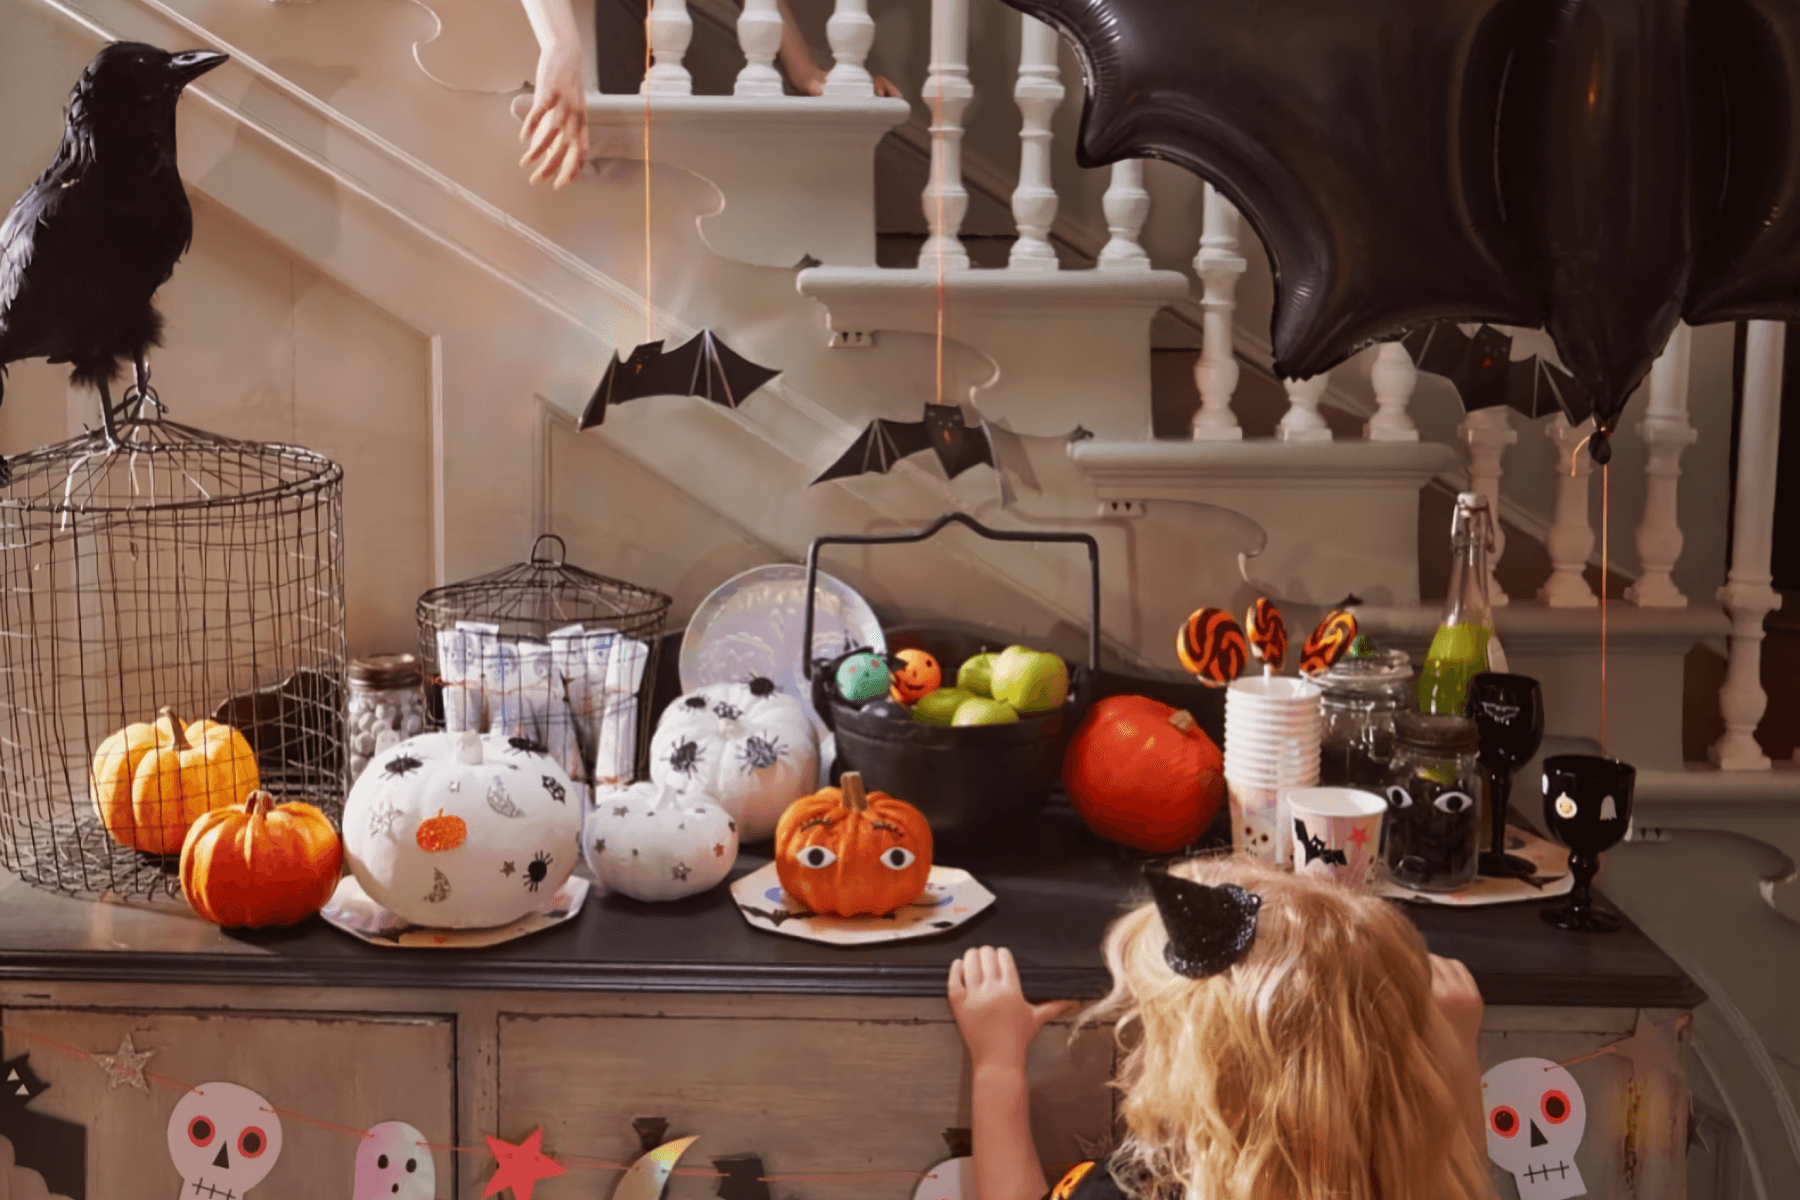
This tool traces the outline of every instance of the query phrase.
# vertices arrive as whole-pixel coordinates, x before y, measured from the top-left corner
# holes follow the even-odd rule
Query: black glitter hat
[[[1251,948],[1262,897],[1231,883],[1212,887],[1160,870],[1150,870],[1145,873],[1168,936],[1164,957],[1172,969],[1189,978],[1199,979],[1216,975],[1239,961]]]

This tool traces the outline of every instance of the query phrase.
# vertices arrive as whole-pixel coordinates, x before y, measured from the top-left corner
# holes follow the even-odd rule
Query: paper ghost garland
[[[168,1123],[167,1141],[172,1161],[183,1180],[182,1196],[244,1199],[246,1193],[265,1179],[281,1155],[283,1140],[282,1124],[269,1102],[259,1094],[232,1082],[208,1082],[181,1096]]]
[[[1509,1060],[1492,1067],[1483,1075],[1483,1101],[1489,1159],[1514,1175],[1520,1200],[1567,1200],[1587,1193],[1575,1160],[1585,1131],[1586,1105],[1580,1087],[1565,1068],[1549,1060],[1529,1057]]]
[[[391,1120],[373,1126],[357,1149],[352,1200],[436,1200],[435,1163],[422,1134],[410,1124]]]

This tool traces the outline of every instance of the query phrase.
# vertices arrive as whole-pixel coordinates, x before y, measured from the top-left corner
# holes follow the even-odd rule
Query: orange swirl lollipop
[[[1177,654],[1183,666],[1205,686],[1221,688],[1242,674],[1248,658],[1248,650],[1244,632],[1230,613],[1215,607],[1195,610],[1178,631],[1176,641]]]
[[[1324,672],[1344,656],[1357,636],[1358,628],[1354,614],[1347,610],[1337,609],[1328,613],[1303,645],[1299,662],[1300,674],[1310,676]]]
[[[1288,646],[1288,636],[1284,621],[1276,604],[1266,597],[1259,597],[1249,608],[1246,615],[1245,628],[1251,654],[1262,662],[1267,673],[1278,672],[1284,664]]]

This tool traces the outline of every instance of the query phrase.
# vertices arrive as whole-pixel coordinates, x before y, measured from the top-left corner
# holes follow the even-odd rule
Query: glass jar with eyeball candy
[[[1457,892],[1473,884],[1478,868],[1482,776],[1477,762],[1478,736],[1474,721],[1464,717],[1426,715],[1403,710],[1397,717],[1394,756],[1386,790],[1388,813],[1383,825],[1383,861],[1390,877],[1402,886],[1428,892]]]
[[[351,660],[348,669],[347,735],[349,744],[350,782],[354,783],[375,755],[404,740],[424,732],[426,720],[425,703],[421,687],[422,675],[418,656],[411,654],[384,654]]]

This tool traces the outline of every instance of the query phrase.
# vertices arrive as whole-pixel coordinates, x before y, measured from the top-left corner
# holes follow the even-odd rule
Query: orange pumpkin
[[[839,916],[884,915],[918,899],[925,889],[931,868],[933,842],[929,824],[918,808],[880,792],[866,793],[859,773],[845,772],[839,788],[827,787],[788,806],[781,818],[775,835],[775,860],[782,887],[794,901],[812,912]]]
[[[254,753],[241,733],[227,725],[207,719],[185,725],[165,706],[154,723],[135,723],[106,739],[95,754],[90,781],[93,802],[105,829],[120,844],[149,853],[168,855],[179,854],[191,824],[204,813],[236,804],[261,785]]]
[[[940,687],[943,680],[941,667],[932,655],[921,649],[906,649],[898,652],[896,656],[902,664],[892,672],[890,694],[895,701],[908,706],[915,704],[919,699]]]
[[[1115,696],[1095,703],[1071,739],[1064,758],[1063,782],[1072,806],[1094,832],[1113,841],[1152,852],[1172,852],[1190,844],[1209,827],[1227,796],[1221,752],[1189,713],[1141,696]]]
[[[329,820],[316,806],[295,802],[277,805],[270,793],[256,789],[241,806],[204,813],[193,825],[182,848],[180,871],[183,890],[192,909],[204,919],[225,927],[256,927],[293,924],[318,911],[329,900],[339,881],[342,859],[341,841]]]

